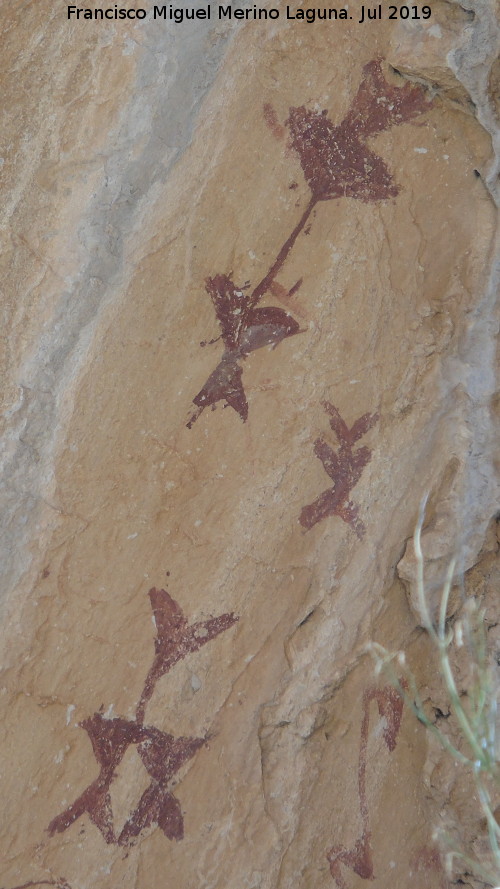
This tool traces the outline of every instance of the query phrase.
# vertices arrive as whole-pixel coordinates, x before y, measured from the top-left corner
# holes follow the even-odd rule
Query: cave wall
[[[497,544],[490,525],[498,509],[496,332],[498,328],[498,8],[492,0],[432,3],[430,19],[360,21],[361,4],[350,5],[352,20],[286,20],[286,6],[275,21],[201,20],[174,23],[151,17],[138,21],[68,21],[65,5],[39,0],[5,10],[3,178],[2,505],[1,885],[149,889],[226,889],[345,889],[449,886],[431,834],[454,792],[441,778],[423,728],[384,681],[377,682],[367,646],[371,640],[411,651],[416,672],[437,696],[427,671],[431,655],[415,600],[412,536],[421,497],[429,495],[423,539],[431,587],[457,552],[457,576],[485,563],[494,579]]]

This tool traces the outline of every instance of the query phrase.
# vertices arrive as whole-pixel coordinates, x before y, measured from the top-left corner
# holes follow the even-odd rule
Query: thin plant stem
[[[475,760],[479,760],[484,767],[485,763],[484,752],[480,745],[462,706],[448,656],[448,649],[451,639],[446,637],[446,616],[449,598],[455,567],[455,559],[449,565],[442,592],[439,615],[438,632],[436,633],[430,614],[425,593],[424,560],[421,544],[421,535],[425,514],[426,497],[421,504],[418,521],[414,535],[414,546],[417,562],[417,592],[419,604],[424,618],[425,628],[429,633],[438,649],[442,674],[451,699],[452,708],[468,742],[473,752]]]
[[[470,750],[468,754],[459,750],[429,718],[425,712],[414,675],[407,666],[403,652],[391,652],[378,643],[371,643],[369,649],[376,662],[376,674],[384,671],[422,724],[437,738],[444,749],[459,763],[471,769],[480,804],[485,816],[489,842],[495,873],[457,848],[449,836],[439,832],[450,849],[447,855],[447,863],[452,867],[454,859],[459,859],[475,874],[500,889],[500,827],[494,815],[490,794],[485,784],[485,777],[491,779],[498,785],[500,777],[496,730],[498,689],[494,686],[488,665],[486,636],[484,628],[484,612],[468,604],[468,617],[455,625],[455,631],[448,631],[446,625],[449,600],[457,562],[451,561],[442,587],[436,625],[432,618],[425,586],[425,571],[421,540],[427,498],[423,498],[420,506],[418,519],[413,538],[416,561],[416,579],[417,597],[422,623],[437,651],[440,671],[450,702],[450,709]],[[454,639],[458,647],[462,644],[463,630],[466,636],[472,674],[471,686],[467,691],[468,706],[465,711],[450,661],[451,646]]]

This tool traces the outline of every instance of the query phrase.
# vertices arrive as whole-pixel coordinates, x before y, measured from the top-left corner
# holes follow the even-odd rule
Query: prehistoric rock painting
[[[269,285],[262,290],[260,284],[247,298],[244,293],[245,287],[239,287],[225,274],[206,279],[206,289],[211,298],[220,327],[225,350],[221,360],[193,401],[197,408],[187,424],[189,429],[207,406],[215,407],[218,401],[223,400],[238,413],[244,422],[248,417],[248,404],[242,381],[242,368],[240,363],[251,352],[270,344],[274,348],[284,339],[300,332],[299,324],[288,312],[276,307],[256,308],[257,303]],[[301,282],[297,283],[289,292],[290,296],[297,290]]]
[[[349,498],[352,490],[359,480],[364,468],[370,460],[372,452],[369,448],[363,446],[353,451],[353,445],[377,423],[380,415],[367,413],[360,417],[349,430],[336,407],[328,402],[323,402],[322,406],[330,417],[330,425],[337,437],[339,446],[336,452],[321,436],[314,442],[314,453],[322,462],[325,470],[335,484],[317,497],[313,502],[302,509],[299,520],[302,526],[308,530],[324,518],[335,515],[339,517],[352,528],[360,539],[364,536],[365,527],[358,515],[358,507]]]
[[[439,852],[436,847],[422,846],[415,854],[409,865],[418,873],[424,873],[428,871],[432,871],[439,876],[439,889],[448,889],[449,884],[445,878]]]
[[[370,822],[366,792],[367,749],[371,702],[376,701],[380,717],[385,721],[383,729],[383,738],[390,752],[394,751],[402,717],[403,699],[393,686],[388,685],[383,688],[371,688],[366,690],[363,697],[363,717],[361,726],[358,768],[358,792],[361,826],[362,830],[359,838],[351,849],[340,846],[333,846],[327,853],[331,874],[339,889],[348,889],[342,874],[341,865],[349,868],[363,879],[370,880],[374,878],[373,857],[372,858]]]
[[[276,307],[256,308],[265,294],[280,286],[276,279],[296,241],[319,202],[348,196],[368,203],[380,201],[396,196],[399,190],[385,162],[366,145],[366,140],[393,126],[409,121],[429,108],[422,88],[408,84],[402,87],[393,87],[384,79],[380,60],[374,60],[365,66],[360,87],[344,120],[337,127],[328,119],[326,110],[318,114],[303,107],[290,108],[285,124],[290,134],[290,146],[298,155],[311,195],[301,217],[278,251],[276,258],[260,282],[246,295],[250,283],[240,287],[226,274],[218,274],[205,280],[205,287],[212,301],[222,335],[208,345],[221,338],[225,348],[221,360],[193,401],[197,408],[186,425],[190,428],[207,406],[214,408],[219,401],[233,408],[245,422],[248,415],[248,404],[243,384],[241,363],[251,352],[267,345],[274,348],[284,339],[301,332],[298,322],[287,312]],[[285,130],[279,123],[273,108],[267,103],[264,107],[264,117],[276,137],[280,139]],[[301,286],[302,278],[289,292],[291,296]]]
[[[147,675],[137,707],[135,720],[106,717],[101,710],[81,723],[88,735],[100,770],[98,776],[66,810],[52,820],[48,828],[51,835],[65,830],[86,812],[108,843],[127,847],[136,840],[144,829],[158,826],[168,839],[182,840],[184,833],[183,818],[179,802],[169,789],[170,782],[175,774],[206,742],[207,738],[175,737],[152,726],[144,725],[145,709],[154,691],[157,681],[179,661],[200,648],[233,625],[238,619],[232,612],[190,625],[176,601],[166,591],[153,588],[149,593],[157,633],[155,641],[155,655],[152,666]],[[110,791],[118,767],[130,745],[134,744],[151,781],[117,837],[115,830]]]
[[[311,191],[311,203],[343,197],[350,197],[367,202],[375,202],[397,196],[399,189],[384,161],[366,146],[366,140],[394,126],[409,121],[429,108],[423,89],[407,84],[403,87],[392,87],[383,76],[380,60],[373,60],[363,68],[364,77],[345,119],[336,127],[327,118],[327,111],[313,112],[303,107],[291,108],[286,122],[291,134],[291,145],[299,155],[303,172]]]

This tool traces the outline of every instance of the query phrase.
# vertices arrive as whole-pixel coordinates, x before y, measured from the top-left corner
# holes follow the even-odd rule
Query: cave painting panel
[[[398,196],[399,188],[385,162],[365,142],[391,127],[410,121],[431,107],[422,88],[408,83],[401,87],[391,86],[384,77],[380,60],[373,60],[364,67],[361,84],[346,116],[337,127],[330,121],[326,111],[316,112],[303,107],[291,107],[284,127],[279,123],[276,113],[270,104],[264,104],[264,117],[274,136],[280,140],[288,129],[290,147],[298,156],[310,193],[307,205],[264,276],[251,291],[248,281],[242,286],[235,283],[230,275],[220,274],[205,278],[205,288],[212,302],[221,333],[218,338],[205,345],[210,345],[222,338],[224,350],[221,360],[193,400],[196,409],[186,424],[190,429],[206,407],[215,408],[219,401],[232,408],[244,422],[248,416],[248,404],[242,378],[242,363],[251,352],[266,346],[277,347],[282,340],[303,332],[295,318],[287,312],[274,306],[257,307],[267,292],[276,295],[282,286],[276,279],[301,233],[308,233],[310,216],[319,202],[348,197],[367,202],[377,202]],[[290,297],[302,284],[301,278],[288,293]]]
[[[192,403],[196,407],[187,425],[190,429],[206,407],[214,409],[219,402],[234,409],[244,423],[248,416],[248,403],[243,382],[243,363],[250,353],[267,346],[275,348],[285,339],[305,332],[291,313],[275,306],[259,306],[267,294],[293,307],[293,298],[302,286],[302,277],[287,291],[277,279],[300,235],[310,233],[312,213],[320,202],[346,197],[372,203],[395,198],[400,190],[385,162],[366,142],[391,127],[410,121],[430,108],[422,88],[414,85],[392,86],[383,75],[380,60],[374,60],[364,67],[361,83],[345,118],[336,126],[324,111],[316,112],[303,107],[291,107],[283,125],[270,105],[264,106],[264,117],[276,139],[283,139],[288,131],[289,147],[297,154],[309,192],[307,203],[261,280],[252,288],[251,283],[237,284],[231,274],[215,273],[204,280],[220,329],[219,338],[225,346],[221,358]],[[173,776],[207,742],[207,737],[177,737],[145,723],[146,709],[159,679],[179,661],[234,625],[238,618],[231,612],[190,625],[176,601],[164,590],[151,589],[149,595],[156,627],[155,654],[141,691],[134,718],[107,717],[102,708],[80,723],[88,737],[100,772],[77,799],[49,823],[49,835],[63,832],[86,813],[108,843],[126,847],[135,842],[146,828],[159,828],[168,839],[181,840],[184,834],[183,816],[179,802],[170,789]],[[377,421],[379,415],[365,414],[349,429],[333,404],[323,403],[338,441],[337,451],[318,437],[313,450],[335,485],[302,510],[299,521],[306,530],[327,516],[339,516],[362,538],[365,529],[349,496],[372,455],[367,447],[352,447]],[[390,751],[394,749],[401,719],[402,701],[394,690],[389,688],[365,693],[359,757],[358,784],[362,833],[352,850],[334,846],[328,853],[331,874],[340,889],[345,889],[341,866],[348,867],[367,880],[373,876],[365,777],[370,702],[376,701],[380,715],[385,717],[384,739]],[[119,832],[116,828],[110,790],[128,747],[134,746],[151,782]],[[23,884],[19,889],[45,885],[70,889],[64,878]]]
[[[403,707],[403,699],[398,691],[391,684],[381,688],[370,688],[365,691],[363,698],[363,716],[361,726],[358,765],[358,795],[361,825],[361,834],[351,849],[340,845],[332,847],[327,854],[331,875],[339,889],[347,889],[341,866],[351,870],[363,879],[368,880],[374,879],[374,872],[369,811],[366,790],[367,751],[370,714],[370,706],[374,700],[377,705],[380,718],[384,720],[383,737],[389,752],[394,752],[401,722]]]
[[[365,527],[358,514],[358,507],[350,498],[351,492],[361,477],[364,468],[370,460],[372,453],[370,449],[364,446],[354,450],[352,446],[378,422],[379,415],[367,413],[362,416],[349,428],[334,405],[326,401],[321,404],[329,416],[331,429],[336,435],[339,445],[336,451],[321,437],[317,438],[314,444],[314,452],[316,457],[321,460],[325,470],[334,483],[333,487],[329,488],[319,495],[314,501],[303,508],[299,518],[302,527],[308,530],[321,520],[331,516],[338,516],[352,528],[360,539],[365,535]]]
[[[64,831],[86,812],[107,843],[123,846],[131,845],[146,828],[159,827],[168,839],[182,840],[184,833],[184,822],[179,802],[169,789],[170,781],[176,773],[206,742],[208,738],[176,737],[144,723],[146,706],[153,694],[157,681],[179,661],[198,649],[232,626],[238,619],[232,612],[189,625],[179,605],[166,590],[152,588],[149,593],[156,628],[155,653],[152,665],[146,677],[136,711],[135,719],[107,718],[102,709],[81,723],[90,740],[95,758],[100,768],[98,776],[68,808],[52,820],[47,829],[51,835]],[[110,789],[118,767],[130,745],[135,746],[151,781],[118,835],[115,831]]]

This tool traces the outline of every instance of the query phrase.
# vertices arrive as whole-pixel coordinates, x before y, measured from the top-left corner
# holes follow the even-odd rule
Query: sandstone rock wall
[[[468,594],[486,598],[490,623],[495,621],[498,488],[496,335],[498,327],[498,10],[493,1],[433,2],[430,19],[360,22],[361,4],[350,6],[352,21],[287,21],[284,6],[277,21],[189,21],[177,25],[148,17],[142,22],[67,21],[66,6],[40,0],[4,10],[3,260],[2,647],[1,885],[147,889],[359,889],[369,882],[377,889],[449,886],[431,837],[443,815],[463,825],[464,843],[477,844],[480,828],[424,732],[390,686],[376,682],[367,642],[407,649],[430,702],[439,702],[439,685],[415,600],[411,538],[421,496],[429,494],[424,540],[431,584],[438,581],[452,553],[459,552],[458,574],[469,572]]]

